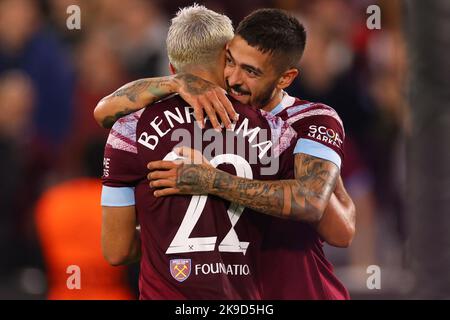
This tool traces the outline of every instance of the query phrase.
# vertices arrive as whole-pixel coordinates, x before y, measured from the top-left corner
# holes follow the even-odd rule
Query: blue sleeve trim
[[[104,206],[119,207],[130,206],[135,205],[135,199],[134,188],[130,187],[113,187],[103,186],[102,190],[101,201],[101,205]]]
[[[307,139],[302,139],[302,138],[298,140],[294,150],[294,154],[302,153],[319,158],[330,161],[337,165],[340,170],[341,166],[341,157],[332,149],[318,142]]]

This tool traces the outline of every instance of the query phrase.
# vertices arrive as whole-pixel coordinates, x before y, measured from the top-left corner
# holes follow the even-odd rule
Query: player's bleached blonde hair
[[[177,71],[182,71],[188,66],[199,65],[203,66],[216,64],[218,56],[223,49],[226,43],[233,38],[234,32],[231,20],[226,16],[215,12],[195,3],[194,5],[180,9],[177,14],[172,20],[166,41],[169,60]]]

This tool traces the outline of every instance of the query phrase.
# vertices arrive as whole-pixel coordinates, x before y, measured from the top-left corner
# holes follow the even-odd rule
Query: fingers
[[[176,182],[174,180],[168,179],[161,179],[157,180],[154,180],[149,183],[149,186],[152,188],[173,188],[176,186]]]
[[[203,129],[204,127],[204,116],[203,107],[197,104],[192,104],[192,106],[194,109],[194,116],[196,120],[199,127]]]
[[[226,95],[226,91],[215,84],[190,74],[179,74],[177,78],[181,81],[182,84],[178,86],[177,92],[179,93],[182,98],[194,108],[194,115],[201,129],[204,128],[204,113],[205,111],[214,129],[221,131],[221,127],[218,119],[220,119],[224,126],[231,129],[231,119],[235,122],[238,116]]]
[[[147,164],[147,168],[152,171],[155,170],[169,170],[178,166],[178,164],[172,161],[168,161],[161,160],[157,161],[154,161],[150,162]]]
[[[199,98],[200,103],[205,111],[214,129],[218,131],[221,131],[221,126],[217,119],[216,112],[211,101],[211,98],[208,98],[204,96]]]
[[[168,179],[176,180],[176,171],[173,169],[169,170],[163,171],[153,171],[148,174],[147,177],[148,180]]]
[[[184,98],[194,109],[194,116],[200,128],[204,128],[204,119],[205,121],[204,112],[207,115],[213,128],[220,132],[223,126],[231,130],[231,118],[234,122],[238,120],[238,115],[234,110],[233,106],[226,96],[222,89],[216,89],[204,93],[195,97],[185,95]],[[220,121],[223,125],[221,127]]]
[[[232,107],[231,102],[226,98],[224,92],[223,94],[222,89],[211,92],[210,97],[212,105],[215,111],[216,112],[225,128],[230,129],[231,127],[231,122],[229,117],[225,106],[222,100],[226,100],[230,104],[232,109]],[[222,99],[219,97],[223,95]]]
[[[157,190],[153,193],[155,197],[159,197],[173,195],[181,193],[179,192],[181,191],[177,188],[164,188],[166,189]]]
[[[204,127],[204,108],[202,104],[200,102],[198,97],[184,92],[180,92],[181,97],[191,106],[193,107],[194,111],[194,116],[199,127],[203,129]]]
[[[223,106],[229,117],[233,122],[237,122],[239,118],[239,116],[237,112],[235,110],[232,104],[226,95],[226,91],[222,89],[217,91],[217,96],[219,100]]]
[[[218,116],[219,116],[220,120],[225,128],[230,129],[231,127],[231,122],[225,109],[219,101],[219,100],[213,102],[213,107]]]

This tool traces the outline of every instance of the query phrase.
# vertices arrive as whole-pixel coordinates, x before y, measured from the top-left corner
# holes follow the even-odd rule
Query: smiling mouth
[[[237,91],[232,88],[231,87],[229,91],[232,95],[236,96],[240,96],[249,95],[249,93],[241,92]]]

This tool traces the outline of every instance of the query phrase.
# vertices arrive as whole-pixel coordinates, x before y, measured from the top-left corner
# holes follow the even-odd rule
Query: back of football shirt
[[[142,254],[140,280],[141,299],[261,299],[259,255],[266,220],[259,214],[211,195],[177,196],[155,198],[146,178],[148,171],[146,166],[149,161],[175,159],[173,148],[182,145],[201,150],[212,165],[232,174],[252,179],[276,179],[278,170],[276,157],[280,152],[280,145],[274,150],[274,146],[286,130],[271,130],[267,122],[258,111],[234,102],[234,107],[241,117],[232,130],[213,131],[208,120],[203,130],[198,127],[192,114],[193,110],[177,95],[157,103],[140,112],[132,114],[119,120],[112,129],[105,151],[104,185],[108,187],[134,187],[137,214],[141,230]]]

